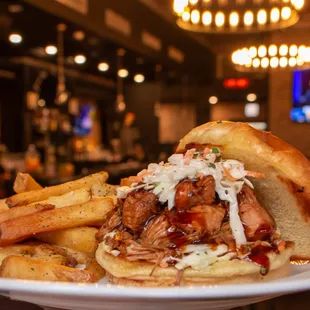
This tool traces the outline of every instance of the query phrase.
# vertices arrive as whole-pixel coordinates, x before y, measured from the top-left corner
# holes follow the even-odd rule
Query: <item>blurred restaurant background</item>
[[[1,42],[0,87],[0,197],[12,195],[12,181],[18,171],[29,172],[43,185],[52,185],[104,169],[110,173],[110,183],[117,184],[121,178],[135,174],[146,166],[148,162],[165,160],[174,150],[180,138],[192,128],[211,120],[245,121],[257,128],[267,130],[289,142],[310,158],[310,3],[305,0],[113,0],[42,0],[1,1],[0,14]]]

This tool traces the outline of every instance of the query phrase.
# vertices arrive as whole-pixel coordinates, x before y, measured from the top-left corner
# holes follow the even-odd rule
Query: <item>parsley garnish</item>
[[[267,273],[267,268],[263,267],[260,268],[260,272],[262,275],[266,275]]]
[[[209,167],[210,167],[214,169],[216,169],[216,165],[213,163],[209,163]]]
[[[198,157],[199,153],[200,152],[195,152],[193,155],[193,159],[196,159]]]
[[[212,153],[217,154],[221,153],[220,152],[218,148],[212,148]]]
[[[216,158],[216,162],[220,162],[222,160],[222,156],[220,156]]]

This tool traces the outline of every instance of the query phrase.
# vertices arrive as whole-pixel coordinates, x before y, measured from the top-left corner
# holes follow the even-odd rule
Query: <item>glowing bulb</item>
[[[209,99],[209,103],[212,104],[216,104],[218,102],[218,98],[215,96],[211,96]]]
[[[78,56],[77,54],[74,58],[74,62],[77,64],[84,64],[86,61],[86,57],[84,55],[80,54]]]
[[[21,43],[23,39],[21,35],[17,33],[12,33],[8,36],[10,37],[8,38],[11,43],[17,44]]]
[[[109,64],[105,62],[102,62],[98,64],[98,70],[104,72],[108,71],[109,67]]]
[[[299,45],[298,51],[298,55],[300,55],[304,53],[306,49],[306,46],[305,45],[301,45],[300,47]]]
[[[267,68],[269,64],[269,59],[266,57],[265,57],[261,60],[261,64],[262,68]]]
[[[142,83],[145,79],[144,75],[142,74],[136,74],[134,77],[134,81],[137,83]]]
[[[272,23],[275,23],[279,21],[280,17],[280,10],[277,8],[272,8],[270,15],[270,19]]]
[[[289,7],[283,7],[281,12],[281,16],[283,20],[288,20],[290,18],[291,14],[291,8]]]
[[[247,98],[247,101],[252,102],[256,101],[257,97],[258,96],[254,93],[249,93],[246,98]]]
[[[210,25],[212,21],[212,16],[211,12],[207,11],[203,13],[202,17],[202,21],[204,25]]]
[[[289,52],[290,56],[296,56],[298,53],[298,49],[297,45],[291,45],[289,49]]]
[[[176,14],[181,15],[183,12],[185,8],[188,4],[188,0],[174,0],[174,3],[173,8]]]
[[[254,16],[252,11],[247,11],[244,16],[244,23],[246,26],[250,26],[252,25],[254,20]]]
[[[272,57],[270,60],[270,67],[274,68],[278,67],[279,63],[279,59],[276,57]]]
[[[288,63],[288,59],[285,57],[281,57],[280,60],[279,65],[280,63],[280,67],[285,68],[283,67],[287,67]]]
[[[288,46],[284,44],[280,46],[279,50],[279,54],[282,56],[286,56],[288,52]]]
[[[198,24],[200,20],[200,12],[197,10],[193,10],[191,13],[191,20],[193,24]]]
[[[239,21],[239,16],[237,12],[232,12],[230,15],[230,21],[229,21],[231,26],[234,27],[236,27],[238,25]]]
[[[45,50],[46,54],[51,55],[55,55],[57,52],[57,47],[53,45],[47,45],[45,48]]]
[[[188,22],[190,19],[190,13],[188,11],[184,11],[182,14],[182,17],[183,21]]]
[[[222,12],[218,12],[215,17],[215,22],[216,26],[221,27],[224,25],[225,21],[225,16]]]
[[[297,57],[297,65],[300,66],[304,65],[304,62],[301,57]]]
[[[122,78],[126,78],[127,77],[129,73],[127,69],[120,69],[118,72],[118,76]]]
[[[262,25],[266,24],[267,20],[267,15],[266,10],[262,9],[258,11],[257,18],[257,22],[261,25]]]
[[[255,58],[252,63],[252,65],[254,68],[258,68],[260,65],[260,59],[259,58]]]
[[[255,58],[257,55],[257,50],[255,46],[253,46],[249,48],[249,54],[251,58]]]
[[[294,7],[298,10],[302,9],[305,3],[305,1],[303,0],[291,0],[292,3]]]
[[[295,57],[291,57],[290,59],[289,57],[289,62],[288,62],[290,67],[292,67],[296,66],[297,62],[297,59]]]
[[[274,45],[270,45],[268,49],[269,56],[275,56],[277,53],[277,46],[273,44]]]
[[[190,4],[195,5],[198,3],[198,0],[189,0]]]
[[[262,45],[258,48],[258,55],[259,57],[263,57],[266,56],[267,52],[267,50],[266,46]]]

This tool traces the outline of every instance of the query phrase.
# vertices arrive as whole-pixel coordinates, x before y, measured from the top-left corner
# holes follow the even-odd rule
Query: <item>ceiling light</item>
[[[212,33],[221,32],[233,33],[240,32],[255,32],[263,30],[272,30],[285,28],[293,25],[297,23],[299,19],[299,10],[303,8],[305,4],[305,0],[272,0],[268,1],[262,0],[220,0],[216,1],[208,0],[173,0],[173,8],[174,12],[177,16],[177,23],[182,29],[200,32],[208,32]]]
[[[129,73],[127,69],[120,69],[118,72],[118,76],[122,78],[126,78],[127,77]]]
[[[281,57],[280,60],[279,64],[281,65],[279,66],[283,68],[287,67],[288,63],[288,61],[286,57]]]
[[[105,72],[109,70],[109,64],[105,62],[102,62],[98,64],[98,70],[104,72]]]
[[[86,61],[86,57],[84,55],[80,54],[76,55],[74,58],[74,62],[77,64],[84,64]]]
[[[277,54],[277,50],[278,50],[276,45],[273,44],[269,46],[268,51],[269,56],[275,56]]]
[[[279,51],[280,56],[284,56],[287,55],[288,51],[288,46],[284,44],[280,46]]]
[[[51,55],[55,55],[57,52],[57,47],[53,45],[47,45],[45,48],[45,50],[46,54]]]
[[[23,6],[19,4],[12,4],[8,5],[8,11],[11,13],[19,13],[23,11]]]
[[[143,74],[136,74],[134,77],[134,81],[137,83],[141,83],[144,82],[145,78]]]
[[[209,99],[209,103],[212,104],[216,104],[218,102],[218,98],[215,96],[211,96]]]
[[[255,58],[257,55],[257,48],[255,46],[251,46],[249,49],[249,54],[251,58]]]
[[[244,112],[245,116],[248,117],[258,117],[260,112],[260,105],[257,103],[248,103],[245,105]]]
[[[254,93],[249,93],[246,98],[247,100],[247,101],[251,102],[256,101],[257,97],[258,96]]]
[[[267,53],[267,49],[266,46],[262,45],[260,47],[259,45],[258,52],[258,56],[261,57],[265,57]]]
[[[14,44],[18,44],[22,42],[23,38],[22,37],[19,33],[11,33],[8,38],[10,42]]]
[[[279,59],[276,57],[272,57],[270,60],[270,67],[273,68],[277,68],[279,64]]]
[[[80,41],[84,40],[85,36],[85,33],[83,31],[77,30],[79,31],[74,31],[72,35],[75,40]]]
[[[298,49],[297,45],[293,44],[295,45],[291,45],[289,49],[289,52],[290,56],[296,56],[298,53]]]

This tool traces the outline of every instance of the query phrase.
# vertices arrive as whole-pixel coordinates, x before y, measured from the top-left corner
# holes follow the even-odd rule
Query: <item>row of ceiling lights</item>
[[[8,38],[11,43],[15,44],[19,44],[22,42],[23,38],[21,34],[17,33],[11,33]],[[47,45],[44,50],[46,54],[51,55],[56,55],[58,51],[57,47],[53,45]],[[74,62],[77,64],[81,65],[85,63],[87,59],[85,55],[81,54],[78,54],[74,56]],[[106,62],[100,62],[97,67],[99,71],[104,72],[108,71],[110,67],[108,63]],[[134,75],[134,80],[136,83],[140,83],[144,82],[145,78],[144,74],[138,73]],[[129,73],[128,69],[123,68],[119,70],[118,71],[118,76],[122,78],[124,78],[128,77]]]
[[[255,102],[257,99],[257,95],[254,93],[251,93],[247,94],[246,98],[248,102]],[[213,96],[209,97],[209,103],[214,105],[214,104],[218,103],[218,97],[216,96]]]

